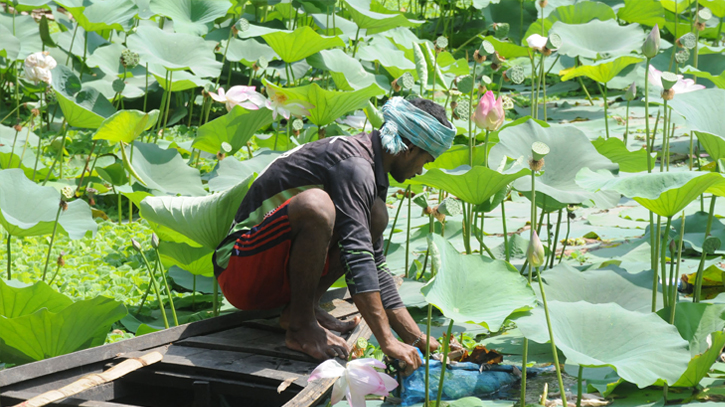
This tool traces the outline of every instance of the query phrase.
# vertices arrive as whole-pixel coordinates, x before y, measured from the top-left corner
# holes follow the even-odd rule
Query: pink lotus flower
[[[233,86],[225,93],[224,88],[219,88],[218,93],[209,92],[209,94],[215,101],[226,104],[227,111],[230,111],[235,105],[240,105],[248,110],[257,110],[261,107],[265,106],[266,100],[263,95],[255,91],[255,87],[251,86]]]
[[[45,82],[50,85],[52,81],[52,77],[51,70],[57,66],[56,60],[47,52],[36,52],[26,57],[25,62],[24,60],[25,74],[26,78],[36,84],[39,82]]]
[[[681,94],[703,89],[705,89],[705,86],[696,84],[693,79],[684,79],[683,75],[677,75],[678,79],[677,83],[671,88],[675,94]],[[664,89],[663,88],[661,80],[662,72],[658,70],[650,64],[649,67],[649,71],[648,80],[650,84],[660,89]]]
[[[347,362],[347,366],[343,367],[334,359],[327,360],[318,366],[309,377],[308,382],[320,379],[338,378],[333,387],[331,404],[335,405],[345,396],[351,407],[366,407],[365,396],[369,394],[385,396],[398,385],[397,381],[386,374],[378,372],[375,368],[385,369],[385,364],[373,358],[364,358]]]
[[[542,51],[546,46],[548,41],[547,37],[544,37],[538,34],[534,34],[526,38],[527,43],[529,47],[538,51]]]
[[[272,86],[268,86],[266,87],[269,98],[266,102],[266,107],[273,111],[273,117],[274,121],[280,113],[285,119],[289,120],[291,115],[300,116],[307,116],[310,114],[309,110],[315,107],[307,102],[300,101],[298,100],[294,102],[290,101],[286,94],[278,91]]]
[[[497,100],[492,91],[487,91],[481,98],[471,118],[478,128],[494,131],[501,127],[505,120],[505,116],[501,95]]]

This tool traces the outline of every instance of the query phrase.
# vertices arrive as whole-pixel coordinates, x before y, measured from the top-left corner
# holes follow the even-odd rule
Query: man
[[[422,364],[415,348],[425,350],[427,340],[404,306],[385,263],[382,235],[389,221],[385,201],[389,185],[388,173],[399,183],[422,173],[423,165],[432,161],[449,148],[456,131],[446,118],[444,108],[428,100],[393,97],[381,108],[386,122],[379,132],[324,139],[297,147],[276,159],[255,180],[241,204],[227,238],[220,244],[214,256],[215,273],[225,297],[240,310],[267,309],[286,306],[279,321],[286,330],[286,346],[319,359],[348,356],[349,350],[345,341],[329,331],[348,332],[359,323],[359,317],[346,321],[338,320],[319,307],[320,297],[343,273],[355,304],[377,339],[383,352],[390,357],[404,362],[408,373]],[[431,337],[431,349],[435,350],[440,345]],[[397,340],[391,332],[391,326],[403,341]]]

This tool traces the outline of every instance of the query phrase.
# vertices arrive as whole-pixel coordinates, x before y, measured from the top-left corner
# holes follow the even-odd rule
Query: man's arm
[[[405,307],[392,309],[387,309],[386,312],[390,325],[404,342],[408,344],[414,344],[425,354],[426,348],[425,334],[421,332],[419,327]],[[433,352],[439,349],[440,345],[434,336],[430,336],[430,351]]]

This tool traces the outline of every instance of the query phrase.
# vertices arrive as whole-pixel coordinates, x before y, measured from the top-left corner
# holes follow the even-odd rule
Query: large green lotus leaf
[[[280,57],[285,62],[290,63],[298,61],[325,49],[345,46],[344,42],[338,37],[327,37],[321,36],[308,26],[301,26],[292,33],[279,31],[263,35],[262,37],[267,43]]]
[[[60,0],[55,2],[70,12],[79,25],[86,31],[93,32],[112,29],[122,31],[126,31],[133,27],[134,17],[138,12],[138,8],[134,2],[130,0],[96,0],[92,1],[86,0]]]
[[[18,288],[7,285],[3,280],[0,280],[0,316],[7,318],[13,318],[34,313],[40,309],[44,308],[52,312],[57,312],[74,303],[71,299],[64,295],[57,292],[48,286],[45,282],[39,281],[28,287]]]
[[[29,15],[16,15],[13,19],[13,15],[5,13],[0,13],[0,23],[10,34],[14,33],[14,40],[8,36],[8,45],[19,41],[20,45],[20,49],[15,57],[15,60],[23,60],[32,53],[40,51],[43,49],[42,39],[41,39],[37,22]],[[2,47],[5,47],[5,43],[6,33],[0,33],[2,36]]]
[[[503,174],[483,166],[475,166],[471,168],[465,165],[452,170],[433,168],[420,175],[407,181],[411,184],[426,185],[444,190],[471,204],[478,205],[483,204],[504,187],[531,172],[525,169],[520,169],[516,173]]]
[[[52,0],[16,0],[12,2],[14,7],[19,11],[27,11],[29,12],[36,9],[45,9],[49,8],[46,5]]]
[[[573,57],[600,58],[610,58],[628,54],[634,50],[638,50],[645,40],[646,36],[639,24],[633,24],[621,26],[614,20],[600,21],[596,19],[584,24],[568,24],[561,22],[554,23],[551,30],[559,34],[562,40],[562,44],[558,51],[562,55]]]
[[[256,173],[260,173],[273,161],[283,153],[264,149],[252,158],[242,161],[237,160],[235,157],[228,157],[219,162],[218,166],[214,170],[212,174],[214,177],[209,179],[208,186],[210,191],[215,192],[224,191],[237,185],[240,179],[244,179]]]
[[[361,38],[365,37],[367,33],[365,29],[360,29],[359,34],[357,30],[359,28],[354,22],[335,14],[334,22],[331,14],[308,13],[308,16],[312,18],[316,26],[320,28],[320,32],[326,35],[336,35],[346,42],[355,38],[356,34]]]
[[[160,230],[167,234],[175,234],[184,237],[189,242],[193,242],[210,250],[215,250],[219,243],[226,237],[240,203],[247,192],[254,178],[249,176],[234,187],[223,192],[203,197],[147,197],[141,202],[140,209],[141,216],[151,223],[152,228],[161,236]]]
[[[193,247],[183,243],[161,241],[159,247],[160,258],[165,268],[167,269],[173,266],[177,266],[184,270],[196,275],[202,275],[208,277],[212,277],[214,272],[212,257],[214,251],[203,247]]]
[[[29,236],[38,236],[52,233],[60,201],[60,193],[54,188],[41,186],[29,180],[21,169],[15,169],[0,170],[0,223],[7,232],[14,236],[24,237]],[[94,235],[97,229],[97,224],[93,221],[91,211],[86,202],[81,200],[77,200],[69,203],[67,210],[61,212],[58,223],[58,231],[66,234],[73,239],[83,238],[89,230]]]
[[[385,93],[376,83],[369,86],[355,91],[342,92],[344,91],[330,91],[322,88],[314,82],[312,85],[306,86],[307,90],[307,100],[315,107],[311,109],[309,117],[310,121],[318,126],[324,126],[334,121],[349,112],[366,107],[370,98],[381,95]]]
[[[366,3],[371,3],[359,0],[345,0],[346,5],[352,19],[359,28],[367,30],[367,34],[373,34],[382,32],[399,27],[417,27],[426,21],[410,20],[400,13],[378,8],[372,11]]]
[[[686,216],[683,240],[690,247],[697,252],[702,253],[702,248],[705,238],[705,231],[709,216],[708,213],[699,211],[691,215]],[[718,237],[721,241],[725,241],[725,225],[718,219],[714,217],[710,231],[710,236]],[[679,236],[682,222],[681,216],[672,220],[672,226],[674,230],[673,236]],[[725,247],[722,247],[714,252],[718,254],[725,254]]]
[[[180,70],[189,69],[196,75],[200,77],[217,77],[221,73],[222,63],[216,60],[214,50],[216,43],[207,42],[199,36],[182,33],[171,33],[152,26],[139,26],[135,33],[126,38],[128,48],[133,50],[139,54],[142,63],[146,63],[160,65],[169,70]]]
[[[159,115],[159,111],[155,109],[148,113],[130,109],[131,110],[121,110],[102,122],[102,123],[93,137],[94,140],[107,140],[112,143],[122,142],[127,143],[131,143],[144,131],[149,129],[156,124]]]
[[[400,77],[403,73],[408,72],[417,77],[417,73],[415,73],[415,65],[412,60],[406,58],[405,52],[398,49],[388,40],[384,38],[375,37],[369,45],[361,45],[355,57],[363,61],[376,61],[389,73],[391,77],[396,78]]]
[[[503,41],[492,36],[488,36],[482,39],[490,42],[494,47],[497,52],[502,56],[507,59],[513,59],[519,57],[528,57],[530,54],[530,50],[526,47],[520,46],[516,44],[509,42]]]
[[[122,44],[112,43],[97,48],[87,57],[86,65],[91,68],[97,67],[106,74],[115,79],[115,77],[122,77],[124,69],[120,59],[121,54],[125,48]],[[138,77],[145,78],[145,68],[141,65],[137,65],[136,67],[126,70],[127,80],[132,77]],[[127,84],[126,88],[131,87]]]
[[[720,17],[725,17],[725,0],[699,0],[699,4],[703,7],[709,8],[715,16]]]
[[[606,4],[592,1],[578,3],[571,5],[559,6],[546,17],[543,21],[544,32],[542,35],[542,22],[541,18],[530,25],[524,36],[525,39],[534,34],[547,36],[550,29],[557,20],[569,24],[583,24],[596,19],[603,21],[617,18],[610,6]]]
[[[0,45],[0,55],[6,58],[11,61],[15,61],[17,59],[21,49],[21,44],[20,40],[13,36],[11,31],[7,29],[4,25],[0,25],[0,35],[4,39]]]
[[[671,12],[681,13],[688,9],[688,6],[695,2],[697,0],[661,0],[663,8]]]
[[[679,302],[676,309],[674,325],[678,330],[683,339],[687,340],[690,345],[690,354],[692,358],[688,366],[687,370],[672,387],[695,387],[708,373],[715,362],[719,360],[720,354],[725,344],[725,334],[723,330],[725,323],[723,316],[725,312],[725,304],[715,304]],[[669,320],[670,307],[657,311],[664,320]]]
[[[657,23],[660,28],[665,24],[664,8],[659,0],[625,0],[625,6],[621,8],[617,11],[617,17],[622,20],[631,23],[638,23],[647,26],[653,26]]]
[[[225,142],[230,144],[232,148],[231,155],[243,147],[256,132],[272,123],[272,111],[266,108],[261,108],[257,110],[247,110],[238,105],[225,115],[205,124],[198,129],[198,134],[191,146],[214,155],[221,150],[221,145]]]
[[[227,50],[227,60],[232,61],[241,62],[249,66],[258,60],[263,57],[270,61],[279,58],[272,48],[265,43],[261,43],[253,39],[241,40],[232,37]],[[226,45],[225,41],[221,44],[219,52],[222,52]]]
[[[0,317],[0,359],[5,362],[22,363],[40,360],[69,353],[103,344],[113,323],[117,321],[127,314],[126,308],[122,303],[106,297],[97,297],[90,300],[82,300],[70,305],[57,313],[52,312],[44,308],[31,314],[13,318]]]
[[[616,266],[608,266],[602,269],[591,269],[582,272],[563,262],[550,270],[546,270],[543,275],[545,291],[549,301],[573,302],[584,301],[595,304],[615,303],[627,310],[647,313],[651,312],[652,272],[646,271],[634,274]],[[658,309],[662,304],[662,297],[658,296]],[[535,289],[540,296],[537,285]]]
[[[199,36],[207,34],[212,26],[215,19],[225,16],[227,12],[233,5],[227,0],[150,0],[150,8],[152,12],[171,18],[174,29],[177,33],[184,33]]]
[[[599,367],[608,366],[614,368],[621,378],[636,385],[641,388],[655,383],[661,379],[674,384],[686,369],[690,357],[686,341],[682,339],[676,329],[653,313],[644,313],[627,310],[616,304],[592,304],[584,301],[572,302],[548,301],[549,312],[554,339],[557,346],[565,355],[567,363],[588,367]],[[517,318],[515,322],[526,338],[538,343],[545,343],[550,340],[543,308],[539,306],[527,315]]]
[[[484,256],[460,254],[446,239],[436,234],[432,234],[433,256],[432,262],[438,273],[421,289],[427,302],[434,305],[442,311],[445,316],[456,321],[477,323],[482,325],[492,332],[498,331],[503,323],[513,312],[531,309],[535,304],[535,296],[526,279],[519,274],[516,268],[501,260],[494,260]]]
[[[562,77],[562,81],[566,81],[577,77],[584,76],[601,83],[606,83],[612,80],[623,70],[629,66],[644,61],[643,58],[632,56],[620,56],[622,57],[601,60],[589,65],[583,65],[566,69],[559,72]]]
[[[161,191],[164,193],[174,195],[178,194],[192,196],[201,196],[206,194],[201,182],[199,171],[195,168],[189,167],[176,149],[163,149],[155,144],[133,142],[133,153],[127,152],[128,157],[132,157],[131,164],[138,175],[145,183],[149,189]]]
[[[715,84],[718,88],[725,89],[725,70],[718,75],[714,75],[709,72],[699,70],[689,65],[684,68],[681,72],[700,78],[708,79]]]
[[[187,71],[175,71],[168,77],[172,80],[167,80],[166,75],[166,70],[163,66],[156,64],[151,64],[149,67],[149,71],[157,81],[159,86],[168,91],[175,92],[204,87],[213,83],[209,80],[193,74]]]
[[[116,110],[110,102],[98,91],[92,88],[83,89],[80,80],[73,71],[63,65],[58,65],[52,72],[53,77],[52,86],[64,116],[68,124],[75,127],[95,129],[99,127],[104,120],[114,114]]]
[[[625,177],[614,177],[611,173],[604,171],[592,171],[585,167],[576,176],[576,182],[582,187],[591,191],[614,191],[629,198],[633,199],[648,209],[661,216],[668,217],[673,217],[677,215],[691,202],[701,194],[707,192],[721,196],[725,195],[725,177],[718,173],[690,172],[668,172],[642,173]]]
[[[469,165],[469,147],[465,145],[453,145],[452,147],[442,154],[432,162],[425,165],[424,168],[428,170],[435,168],[451,170],[455,169],[463,165]],[[485,156],[484,155],[484,147],[482,145],[474,147],[473,160],[473,167],[483,165]],[[489,151],[493,144],[489,141]]]
[[[595,149],[584,132],[574,126],[562,125],[552,125],[546,128],[531,119],[515,126],[509,126],[499,132],[500,141],[491,150],[489,156],[489,166],[496,165],[506,157],[526,162],[531,156],[531,147],[534,142],[544,142],[551,150],[544,160],[543,174],[536,179],[536,191],[544,193],[562,204],[587,202],[591,200],[601,207],[614,206],[620,198],[613,192],[593,193],[583,189],[576,184],[575,177],[578,171],[585,167],[610,170],[616,170],[617,166]],[[525,176],[514,182],[514,188],[522,192],[531,191],[531,176]]]
[[[725,117],[725,106],[722,102],[725,97],[725,90],[712,88],[678,95],[670,102],[670,106],[677,112],[685,117],[687,126],[695,132],[703,146],[713,160],[725,158],[725,122],[719,118]]]
[[[592,145],[596,148],[598,152],[609,159],[613,162],[619,165],[620,172],[628,172],[635,173],[642,172],[647,170],[647,152],[643,149],[632,151],[627,149],[622,140],[614,137],[607,139],[601,137],[592,141]]]
[[[385,90],[376,83],[376,76],[366,71],[358,60],[349,56],[343,51],[339,49],[324,50],[307,58],[307,62],[313,67],[329,72],[338,89],[346,91],[352,91],[362,89],[372,85],[378,86],[384,92]]]

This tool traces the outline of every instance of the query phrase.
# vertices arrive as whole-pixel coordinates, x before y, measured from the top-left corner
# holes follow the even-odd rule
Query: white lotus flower
[[[705,86],[696,84],[693,79],[684,79],[683,75],[677,75],[678,80],[676,84],[671,88],[675,94],[681,94],[699,90],[705,89]],[[649,67],[649,71],[648,80],[651,85],[659,89],[663,89],[661,78],[662,74],[663,73],[650,64]]]
[[[273,111],[273,119],[275,120],[280,113],[285,119],[289,120],[291,115],[300,116],[307,116],[310,114],[309,110],[315,107],[308,102],[298,101],[292,103],[285,94],[276,91],[273,86],[267,86],[267,91],[269,98],[266,102],[266,107]]]
[[[226,93],[223,88],[219,88],[218,93],[209,92],[209,96],[216,101],[221,103],[225,103],[227,111],[231,111],[234,106],[238,104],[248,110],[257,110],[261,107],[264,107],[266,103],[266,98],[261,94],[255,91],[255,87],[251,86],[232,86]]]
[[[362,110],[358,110],[351,115],[346,116],[344,119],[337,119],[336,121],[341,124],[345,124],[353,128],[359,129],[363,129],[365,131],[372,131],[373,127],[365,114]]]
[[[52,81],[52,77],[51,70],[57,66],[56,60],[47,52],[37,52],[27,56],[24,63],[25,69],[25,75],[28,80],[36,84],[39,82],[44,82],[50,85]]]
[[[385,364],[373,358],[365,358],[347,362],[347,366],[343,367],[334,359],[327,360],[318,366],[309,377],[308,382],[320,379],[339,377],[333,387],[331,402],[332,406],[341,401],[344,395],[351,407],[366,407],[365,395],[371,394],[386,396],[390,391],[398,386],[398,382],[386,374],[378,372],[375,368],[385,369]]]
[[[527,43],[529,47],[536,50],[541,51],[546,47],[548,41],[547,37],[544,37],[538,34],[534,34],[526,38]]]

